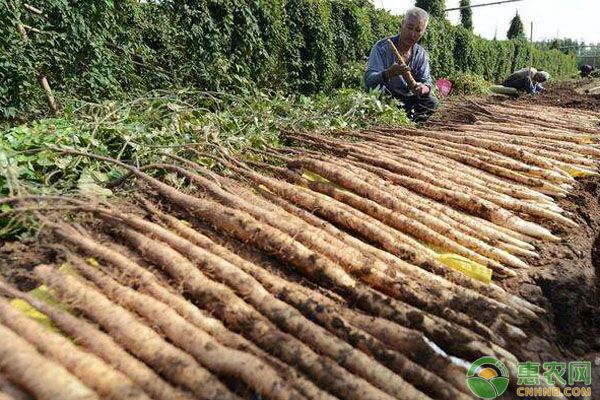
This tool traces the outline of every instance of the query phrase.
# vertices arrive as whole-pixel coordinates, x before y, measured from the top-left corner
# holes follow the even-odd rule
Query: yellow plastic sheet
[[[28,317],[38,322],[47,328],[57,333],[61,333],[59,329],[53,324],[50,318],[36,309],[27,302],[21,299],[13,299],[10,303],[12,307],[19,311]],[[51,306],[64,310],[68,310],[66,306],[52,293],[52,290],[45,285],[42,285],[28,292],[28,293],[35,298]],[[64,272],[71,274],[75,274],[72,269],[68,264],[63,264],[58,270]],[[97,268],[98,264],[96,260],[91,258],[86,261]]]
[[[312,182],[316,182],[331,183],[331,182],[321,176],[310,171],[308,171],[304,170],[302,176],[304,178]]]
[[[584,170],[583,170],[575,168],[563,168],[563,170],[573,177],[577,178],[594,175],[595,174]]]
[[[52,331],[59,332],[50,319],[50,318],[36,309],[27,302],[20,299],[13,299],[10,304],[14,308],[30,318],[38,322]],[[30,295],[43,302],[54,306],[56,305],[60,306],[60,302],[53,296],[50,290],[47,286],[43,285],[29,292]]]
[[[314,182],[327,183],[334,186],[337,189],[342,191],[349,192],[350,191],[345,188],[335,183],[330,181],[323,177],[310,171],[304,170],[303,171],[302,177],[311,182]]]
[[[480,264],[457,254],[449,253],[441,253],[437,255],[439,261],[448,267],[458,271],[474,279],[490,285],[492,279],[493,271],[490,269]]]

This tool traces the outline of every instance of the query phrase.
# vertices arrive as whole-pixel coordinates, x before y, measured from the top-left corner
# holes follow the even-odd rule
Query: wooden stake
[[[43,74],[38,75],[38,80],[41,86],[44,91],[49,105],[52,112],[55,116],[59,116],[59,111],[58,106],[46,76]],[[27,26],[19,22],[17,25],[17,29],[23,40],[23,41],[27,42],[29,39],[26,29],[24,28]],[[36,29],[28,26],[27,27],[33,30],[40,31]]]
[[[59,110],[57,104],[50,87],[47,78],[42,73],[39,77],[39,81],[46,95],[48,103],[54,115],[57,116],[59,115]]]
[[[26,3],[22,4],[24,5],[25,9],[36,14],[41,15],[42,13],[43,12],[39,9],[33,6]]]
[[[25,42],[28,41],[28,37],[27,33],[23,24],[19,23],[17,25],[17,29],[22,38]]]
[[[530,47],[529,66],[530,64],[529,70],[529,74],[531,78],[531,70],[533,67],[533,22],[531,22],[530,35]]]

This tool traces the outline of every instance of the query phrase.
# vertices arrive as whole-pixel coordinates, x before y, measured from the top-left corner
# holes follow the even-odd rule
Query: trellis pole
[[[59,116],[59,109],[56,100],[54,96],[47,78],[43,73],[40,73],[38,77],[38,81],[43,90],[45,94],[50,108],[52,112],[55,116]],[[17,29],[22,38],[24,42],[29,42],[29,37],[27,33],[26,27],[35,33],[42,33],[41,31],[35,28],[25,25],[19,21],[17,24]],[[24,4],[25,9],[36,14],[41,15],[41,10],[28,4]]]

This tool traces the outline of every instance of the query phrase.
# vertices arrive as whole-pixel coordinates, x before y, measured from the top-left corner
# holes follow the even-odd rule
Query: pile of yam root
[[[283,131],[286,146],[253,150],[234,156],[191,146],[164,153],[163,162],[139,167],[99,156],[65,149],[57,151],[89,157],[123,168],[128,173],[113,187],[119,198],[107,201],[78,197],[24,197],[4,199],[18,212],[34,216],[40,224],[39,240],[57,252],[57,262],[35,267],[34,275],[47,295],[43,298],[0,281],[0,399],[239,399],[472,399],[465,381],[466,368],[482,355],[501,359],[516,378],[517,351],[543,324],[545,310],[501,288],[502,280],[527,270],[545,241],[559,241],[566,229],[577,229],[577,222],[556,203],[577,184],[575,177],[596,174],[600,153],[597,118],[587,112],[536,106],[456,104],[456,112],[468,112],[476,123],[444,122],[425,128],[385,128],[324,134]],[[494,275],[492,282],[446,263],[442,255],[452,254]],[[15,301],[26,302],[39,318],[14,307]],[[215,168],[205,168],[208,159]]]

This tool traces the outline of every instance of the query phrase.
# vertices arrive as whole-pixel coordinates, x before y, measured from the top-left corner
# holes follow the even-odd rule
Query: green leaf
[[[109,197],[113,195],[112,191],[106,188],[102,187],[96,183],[99,177],[102,181],[107,181],[107,176],[97,171],[94,171],[89,169],[85,169],[82,173],[78,180],[77,187],[82,194],[92,197]]]

